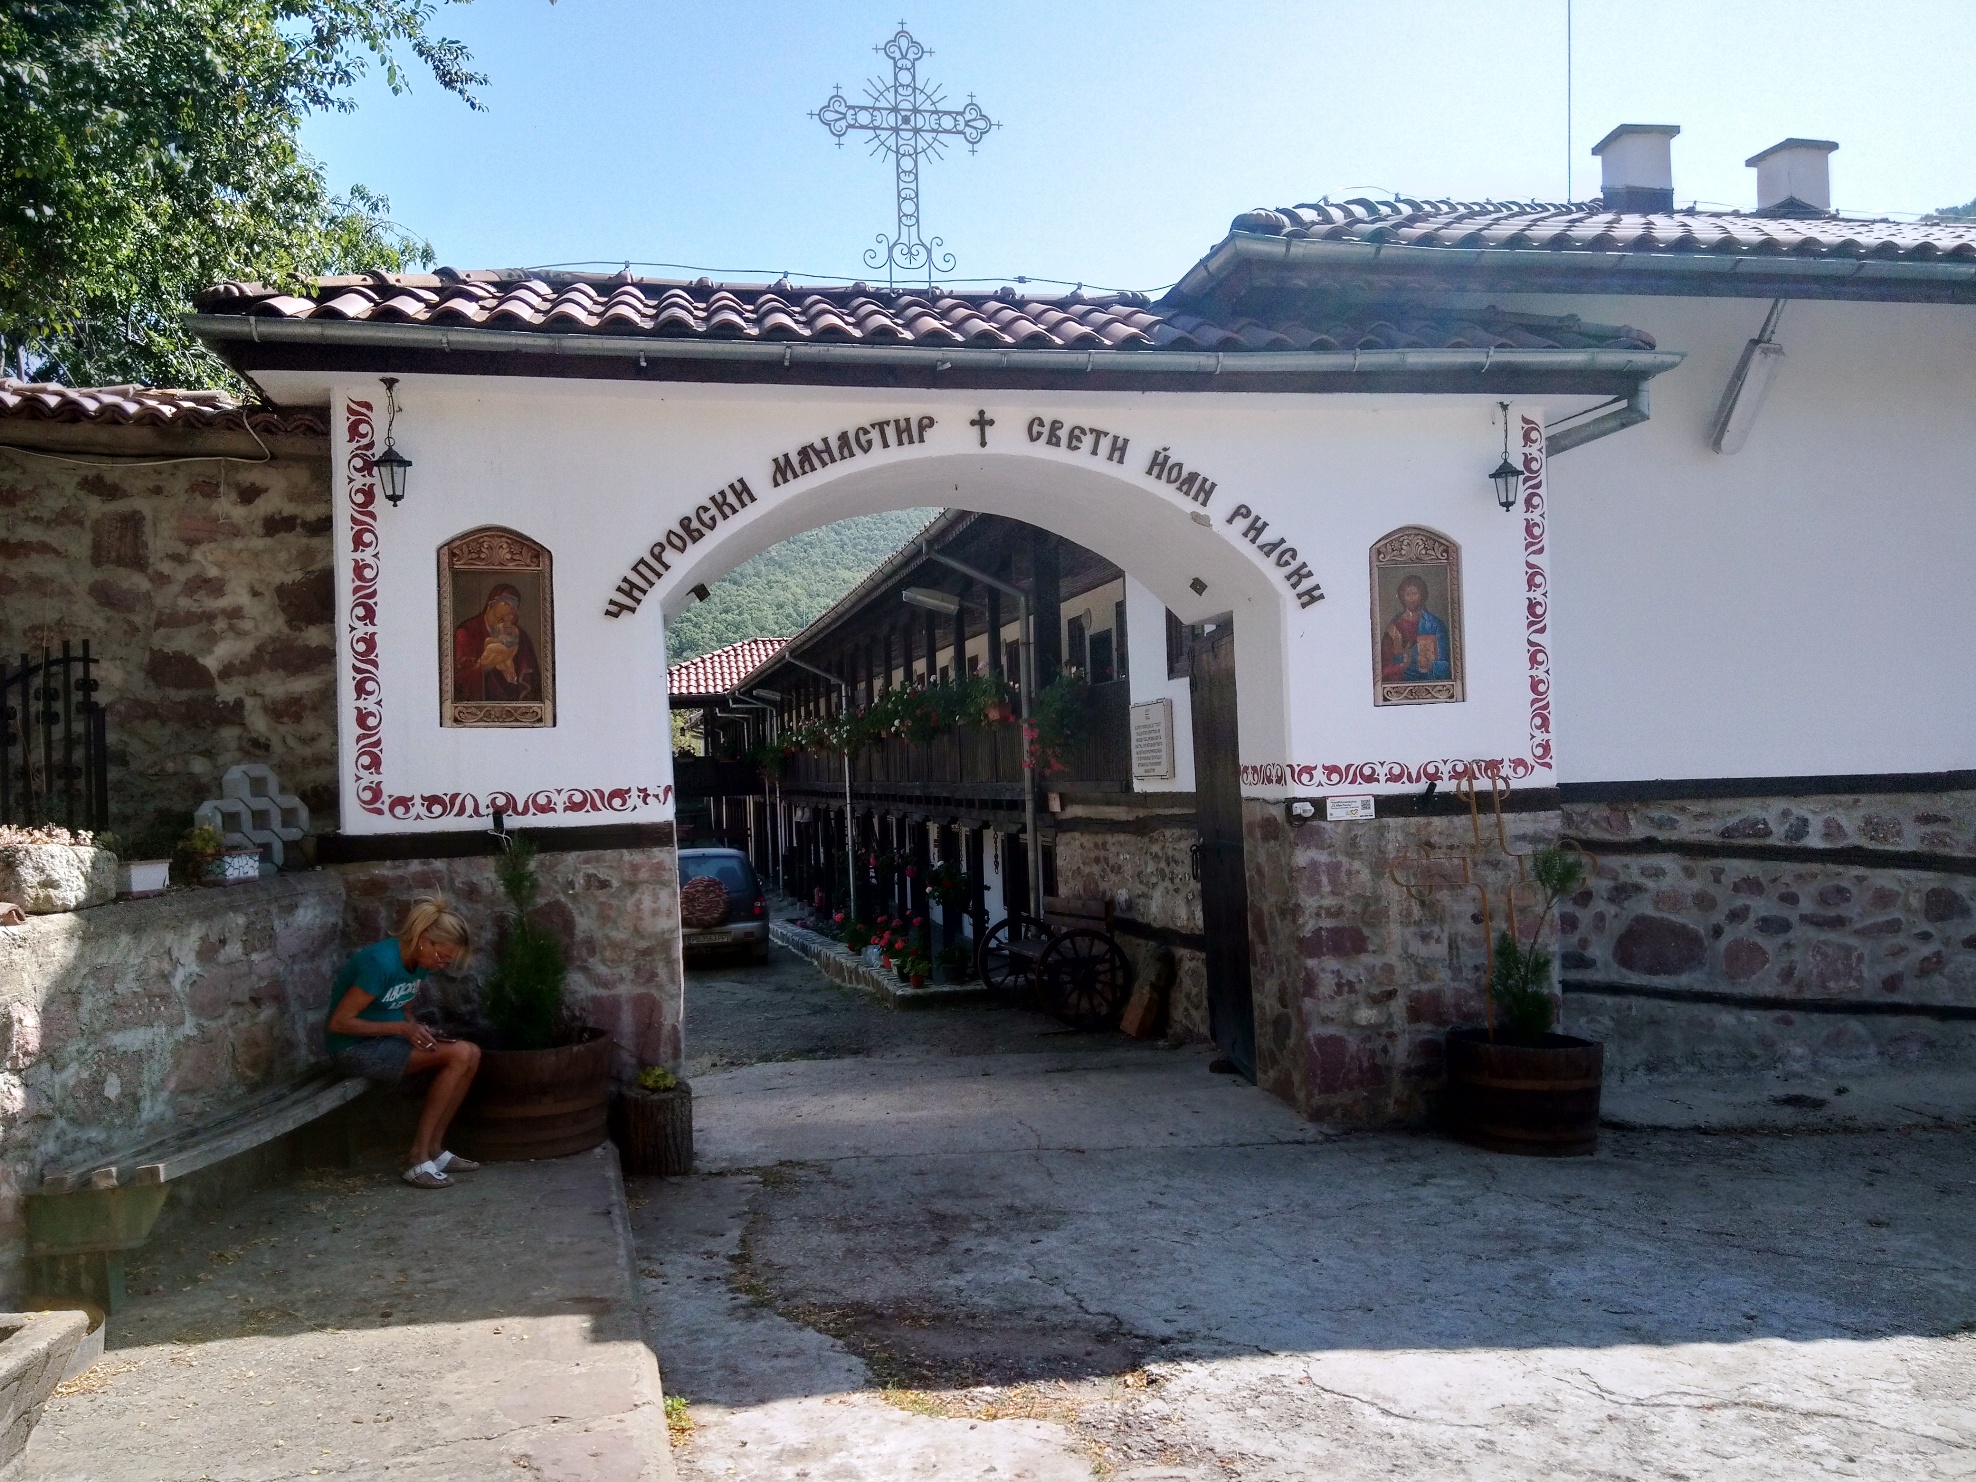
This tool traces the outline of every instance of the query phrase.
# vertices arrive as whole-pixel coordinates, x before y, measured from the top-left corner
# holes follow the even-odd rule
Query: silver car
[[[745,952],[757,963],[767,962],[770,948],[769,917],[764,888],[746,854],[734,848],[685,848],[678,852],[680,885],[699,878],[712,877],[726,890],[727,904],[723,921],[716,926],[697,928],[682,926],[682,945],[686,953],[718,951]]]

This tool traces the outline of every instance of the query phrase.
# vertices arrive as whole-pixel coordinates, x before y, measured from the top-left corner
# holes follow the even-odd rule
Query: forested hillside
[[[709,600],[692,605],[671,624],[668,633],[668,662],[677,663],[744,638],[793,636],[939,513],[933,509],[915,509],[854,518],[799,534],[751,559],[709,587]]]

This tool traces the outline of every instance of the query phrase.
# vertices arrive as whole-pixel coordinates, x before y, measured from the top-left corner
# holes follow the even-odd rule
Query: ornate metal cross
[[[896,223],[893,236],[877,235],[876,246],[863,254],[867,267],[886,266],[889,284],[895,284],[899,272],[925,273],[930,288],[936,264],[940,272],[951,272],[956,262],[939,237],[923,241],[920,234],[919,162],[922,157],[939,158],[949,137],[965,139],[971,153],[995,126],[970,94],[964,109],[945,108],[940,88],[917,79],[917,62],[931,52],[912,37],[902,20],[898,32],[878,50],[893,63],[890,82],[873,79],[866,83],[867,103],[850,104],[839,86],[821,108],[811,115],[829,128],[841,149],[846,134],[854,129],[871,133],[873,154],[892,156],[895,171]]]

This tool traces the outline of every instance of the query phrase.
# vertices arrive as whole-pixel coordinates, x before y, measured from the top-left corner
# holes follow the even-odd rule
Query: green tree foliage
[[[1552,993],[1552,956],[1536,946],[1558,901],[1578,890],[1586,877],[1586,857],[1574,848],[1546,846],[1536,851],[1532,860],[1534,880],[1544,904],[1528,945],[1506,930],[1497,933],[1489,991],[1505,1033],[1512,1042],[1539,1043],[1552,1026],[1556,1005]]]
[[[231,278],[281,284],[318,274],[401,269],[431,263],[431,249],[390,222],[387,200],[357,187],[338,197],[297,140],[301,122],[311,111],[351,109],[348,91],[372,64],[396,93],[410,85],[400,53],[409,53],[444,88],[477,107],[471,90],[482,82],[462,44],[430,34],[435,5],[424,0],[13,0],[0,11],[0,334],[10,366],[23,348],[43,375],[76,383],[216,384],[225,368],[187,336],[179,321],[197,289]]]
[[[846,593],[871,570],[920,531],[938,511],[915,509],[848,519],[791,537],[739,566],[709,587],[709,598],[688,608],[668,626],[668,661],[675,664],[749,637],[791,637]]]
[[[1940,208],[1923,219],[1927,222],[1955,222],[1976,221],[1976,198],[1960,206],[1951,206]]]

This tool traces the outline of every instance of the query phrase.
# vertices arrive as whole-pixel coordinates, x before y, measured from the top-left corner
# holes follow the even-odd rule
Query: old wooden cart
[[[1015,912],[983,934],[977,946],[976,965],[982,983],[1014,1002],[1036,1001],[1044,1010],[1076,1028],[1092,1030],[1116,1026],[1132,990],[1132,962],[1116,942],[1113,902],[1046,896],[1042,919]]]

